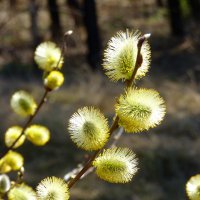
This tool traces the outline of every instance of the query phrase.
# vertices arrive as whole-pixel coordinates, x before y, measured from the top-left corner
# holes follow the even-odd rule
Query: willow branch
[[[141,49],[143,44],[146,39],[150,37],[150,34],[145,34],[145,35],[140,38],[139,37],[138,46],[137,44],[138,49],[135,66],[131,77],[129,81],[127,81],[126,89],[132,86],[133,82],[134,82],[137,71],[141,65]],[[82,169],[74,178],[69,181],[68,186],[70,188],[74,187],[73,186],[87,171],[88,170],[92,167],[92,163],[97,156],[101,151],[103,148],[94,153],[88,160]],[[117,116],[116,116],[112,125],[109,132],[110,132],[110,136],[112,135],[114,131],[118,128],[119,117]]]
[[[96,151],[88,160],[80,172],[76,175],[74,179],[73,179],[68,183],[68,187],[71,188],[82,176],[92,165],[92,163],[96,157],[100,152],[103,149],[99,149],[101,150]],[[110,129],[110,133],[111,135],[118,126],[118,122],[119,118],[117,117],[116,117]]]
[[[21,133],[11,145],[6,149],[2,152],[1,151],[1,155],[0,158],[4,157],[9,151],[13,149],[15,145],[25,133],[26,128],[30,125],[33,120],[38,113],[41,108],[46,101],[47,96],[49,92],[51,92],[52,91],[47,88],[46,87],[43,95],[44,96],[42,96],[37,108],[33,115],[30,116],[22,128],[22,132]],[[67,31],[64,35],[64,38],[62,47],[60,56],[55,68],[57,69],[59,65],[60,61],[61,63],[62,58],[64,55],[66,47],[66,42],[68,38],[73,32],[73,31],[69,30],[71,31]]]
[[[73,179],[82,169],[84,165],[83,163],[79,163],[76,168],[72,169],[71,171],[66,174],[65,173],[64,180],[67,182],[71,180],[69,179]],[[122,135],[124,130],[121,126],[120,128],[115,135],[114,134],[113,140],[111,144],[108,146],[112,147],[116,146],[116,144]],[[95,167],[91,167],[79,178],[82,179],[88,175],[93,172],[94,168]]]
[[[35,112],[34,114],[30,116],[22,128],[22,132],[21,133],[16,139],[5,151],[1,153],[1,155],[2,153],[1,158],[7,154],[10,150],[12,150],[15,145],[25,133],[26,128],[30,125],[32,121],[35,117],[41,108],[44,103],[46,102],[46,98],[49,92],[49,90],[47,89],[45,89],[44,93]]]

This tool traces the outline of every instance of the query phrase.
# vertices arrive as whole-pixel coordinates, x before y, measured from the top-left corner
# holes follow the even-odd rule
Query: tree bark
[[[56,0],[48,0],[48,7],[50,15],[51,21],[51,27],[50,25],[51,34],[52,38],[56,41],[58,41],[60,37],[61,39],[62,37],[62,29],[60,21],[59,12],[59,10]]]
[[[156,0],[157,6],[160,7],[164,7],[164,3],[163,0]]]
[[[38,27],[37,21],[38,13],[38,6],[36,2],[36,0],[30,0],[29,7],[30,14],[31,24],[31,33],[32,37],[33,41],[32,39],[32,45],[34,49],[39,43],[40,41],[40,39]]]
[[[100,65],[101,59],[101,43],[98,26],[97,19],[97,15],[96,11],[95,0],[84,0],[83,5],[83,19],[84,23],[87,33],[87,37],[88,55],[88,61],[91,66],[93,69],[97,69]]]
[[[184,29],[183,22],[182,13],[180,5],[180,1],[178,0],[168,0],[168,6],[170,19],[171,29],[172,34],[175,36],[181,37],[184,36]]]
[[[68,5],[69,6],[75,9],[76,9],[80,10],[81,8],[81,7],[78,1],[76,0],[66,0],[66,2]]]
[[[15,7],[17,2],[15,1],[17,0],[9,0],[9,3],[12,10],[14,7]]]

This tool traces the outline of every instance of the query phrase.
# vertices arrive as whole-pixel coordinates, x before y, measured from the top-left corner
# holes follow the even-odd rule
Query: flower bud
[[[39,68],[45,71],[47,71],[49,72],[56,69],[56,68],[61,69],[61,68],[63,64],[63,57],[61,56],[61,52],[60,48],[56,47],[56,44],[52,42],[43,42],[45,43],[41,43],[36,49],[34,58],[36,63],[37,63]],[[59,65],[58,63],[59,61]]]
[[[190,200],[199,200],[200,198],[200,174],[198,174],[196,175],[191,177],[187,183],[186,186],[186,192]]]
[[[4,157],[0,159],[0,173],[7,173],[11,171],[12,170],[10,166],[5,162]]]
[[[32,125],[26,129],[25,132],[26,135],[28,140],[34,144],[38,146],[42,146],[46,144],[49,141],[50,137],[50,132],[45,126],[37,125]]]
[[[131,181],[132,177],[136,173],[138,169],[137,167],[138,163],[134,153],[129,149],[127,148],[119,148],[115,147],[113,148],[107,149],[105,150],[94,160],[93,164],[96,169],[96,172],[99,177],[104,180],[113,183],[125,183]]]
[[[22,128],[18,126],[15,126],[11,127],[6,131],[5,136],[5,143],[7,147],[10,147],[14,142],[21,134],[22,132]],[[14,146],[13,148],[17,148],[23,144],[25,140],[25,136],[23,134]]]
[[[114,81],[123,80],[130,80],[136,64],[137,55],[138,51],[138,43],[140,36],[141,38],[141,34],[138,30],[135,33],[127,31],[128,32],[118,32],[116,36],[112,37],[108,44],[108,46],[104,54],[104,59],[103,66],[106,71],[106,75],[112,80]],[[137,71],[135,78],[139,79],[144,76],[147,72],[149,68],[150,64],[150,58],[151,56],[150,47],[147,41],[145,40],[141,48],[139,65],[140,64],[139,68]]]
[[[34,190],[29,186],[24,184],[20,184],[15,186],[9,191],[8,195],[8,199],[11,200],[37,200],[36,198],[36,194]]]
[[[62,87],[62,85],[64,81],[64,77],[62,73],[58,71],[51,71],[44,79],[44,84],[48,89],[53,90],[58,89],[61,85]]]
[[[164,104],[164,101],[160,96],[158,92],[150,89],[136,89],[132,88],[127,91],[125,95],[121,95],[118,102],[115,107],[116,113],[118,115],[119,119],[119,125],[123,127],[124,128],[126,132],[133,132],[133,133],[142,131],[147,130],[156,126],[163,120],[165,113],[166,108]]]
[[[0,173],[6,173],[11,171],[12,170],[18,170],[23,166],[24,162],[24,160],[21,154],[18,153],[11,150],[0,160]]]
[[[49,199],[56,200],[68,200],[69,198],[69,190],[68,186],[63,179],[55,177],[47,177],[41,181],[37,187],[37,194],[38,200],[51,200]]]
[[[4,193],[3,194],[7,192],[10,188],[11,185],[9,177],[5,174],[1,174],[3,175],[0,175],[0,193]]]
[[[21,116],[25,117],[26,116],[33,115],[37,107],[37,105],[35,101],[32,96],[28,93],[24,91],[18,91],[14,93],[11,99],[11,106],[15,113],[16,113]]]
[[[74,143],[79,147],[85,150],[97,150],[103,147],[107,141],[109,136],[109,128],[107,120],[104,116],[98,109],[94,109],[93,107],[85,107],[81,109],[80,109],[70,118],[69,123],[68,130]]]

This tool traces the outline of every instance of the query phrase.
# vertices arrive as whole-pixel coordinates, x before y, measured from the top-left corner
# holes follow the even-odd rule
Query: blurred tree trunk
[[[81,9],[81,7],[78,1],[76,0],[66,0],[66,2],[68,5],[69,6],[73,8],[79,10],[77,9]]]
[[[180,3],[180,1],[178,0],[168,0],[168,5],[170,20],[172,34],[175,36],[181,37],[184,36],[184,30],[182,14]]]
[[[95,0],[84,0],[80,2],[81,1],[75,0],[66,0],[67,5],[71,8],[72,15],[74,19],[76,26],[80,26],[80,22],[81,24],[83,21],[87,34],[87,45],[88,53],[87,58],[88,62],[92,68],[92,69],[96,70],[100,66],[101,58],[101,43],[98,26],[97,18],[97,14]],[[83,20],[79,19],[83,17]]]
[[[87,33],[87,37],[88,55],[88,61],[91,66],[93,69],[97,69],[100,65],[101,59],[101,43],[98,26],[97,20],[97,16],[96,9],[95,0],[84,0],[83,3],[83,19],[84,23]]]
[[[52,38],[57,41],[60,37],[61,39],[63,35],[62,34],[62,29],[60,21],[59,12],[59,10],[56,0],[48,0],[48,5],[51,21],[51,28],[50,26]]]
[[[11,9],[15,7],[17,2],[16,0],[9,0],[9,2]]]
[[[81,25],[82,21],[82,7],[79,1],[75,0],[66,0],[67,7],[68,6],[70,7],[70,11],[73,19],[75,23],[75,27],[76,25],[77,27]]]
[[[31,28],[32,40],[33,38],[32,45],[34,49],[39,43],[40,41],[40,39],[38,27],[37,21],[38,13],[38,6],[36,2],[36,0],[30,0],[29,5],[29,9],[31,21]]]
[[[194,17],[195,21],[200,22],[200,0],[188,0],[188,4],[190,5],[193,17]]]
[[[157,6],[160,7],[164,7],[164,3],[163,0],[156,0]]]

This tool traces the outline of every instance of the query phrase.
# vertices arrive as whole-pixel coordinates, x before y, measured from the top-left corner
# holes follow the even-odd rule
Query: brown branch
[[[137,44],[138,50],[136,60],[135,66],[131,77],[129,81],[127,81],[126,89],[132,86],[133,82],[134,82],[137,71],[141,65],[141,49],[143,44],[146,39],[150,37],[150,35],[149,34],[145,34],[145,35],[140,38],[139,37],[138,46]],[[90,167],[92,167],[92,163],[96,157],[100,152],[103,148],[94,153],[88,160],[80,172],[74,178],[69,181],[68,186],[70,188],[72,188],[75,183],[79,180]],[[111,136],[118,126],[119,118],[120,117],[116,116],[112,125],[110,129],[110,136]]]
[[[45,89],[44,93],[40,101],[36,110],[34,114],[30,116],[22,128],[22,132],[21,133],[11,145],[3,152],[1,152],[1,156],[0,158],[4,157],[10,150],[12,150],[15,145],[25,133],[26,128],[30,125],[30,124],[41,108],[44,103],[46,102],[46,98],[48,94],[50,91],[47,89]]]
[[[135,66],[131,77],[127,82],[127,84],[126,88],[127,88],[131,87],[134,81],[137,71],[140,67],[142,62],[141,50],[142,46],[146,39],[148,39],[150,36],[150,34],[146,34],[144,35],[141,37],[140,37],[137,45],[138,49],[136,60]]]
[[[22,128],[22,132],[21,133],[12,144],[11,146],[10,146],[2,152],[1,151],[0,159],[6,155],[15,145],[19,140],[25,133],[26,128],[30,125],[32,121],[35,117],[41,108],[44,103],[46,102],[46,98],[49,92],[51,92],[51,90],[47,88],[46,87],[44,93],[42,97],[34,114],[30,116]],[[56,65],[56,68],[58,68],[59,64],[60,63],[65,52],[67,46],[66,45],[67,40],[68,38],[73,32],[74,31],[71,30],[67,31],[64,35],[63,44],[61,52],[61,54],[58,61]]]
[[[82,169],[84,165],[83,163],[79,163],[76,168],[75,168],[66,174],[65,173],[64,180],[67,182],[77,175]],[[122,135],[124,130],[121,126],[120,128],[113,138],[113,140],[111,144],[110,143],[109,147],[115,147],[118,141]],[[88,175],[93,172],[94,168],[95,167],[91,167],[79,178],[81,179],[85,178]]]
[[[96,151],[88,160],[82,170],[76,175],[74,179],[73,179],[68,183],[68,187],[71,188],[81,177],[92,165],[92,163],[96,157],[100,152],[103,149],[99,149],[101,150]],[[110,136],[118,126],[118,122],[119,118],[117,117],[116,117],[110,129]]]

